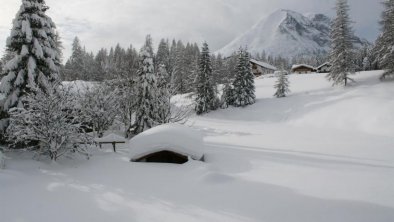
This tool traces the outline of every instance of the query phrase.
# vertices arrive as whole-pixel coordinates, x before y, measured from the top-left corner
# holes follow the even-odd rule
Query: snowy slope
[[[303,55],[309,55],[328,52],[330,45],[330,40],[329,36],[331,19],[323,14],[309,14],[305,16],[299,13],[289,10],[279,10],[260,21],[246,33],[237,38],[217,52],[227,56],[236,51],[242,46],[243,47],[247,46],[252,54],[261,53],[264,51],[270,55],[286,57],[291,57]],[[361,40],[357,41],[361,44]]]
[[[256,81],[257,104],[249,107],[220,110],[201,117],[193,117],[187,124],[204,134],[206,163],[195,161],[180,166],[161,164],[131,163],[127,146],[119,149],[119,153],[111,153],[111,146],[97,152],[90,161],[72,160],[63,160],[57,164],[48,164],[31,160],[29,156],[7,153],[7,168],[0,171],[0,221],[59,222],[113,221],[122,222],[136,221],[141,222],[171,221],[198,222],[226,221],[234,222],[394,222],[394,119],[391,114],[394,109],[394,82],[382,83],[377,80],[381,72],[364,72],[355,76],[356,85],[345,89],[339,87],[333,88],[323,74],[309,75],[290,75],[292,93],[287,98],[279,99],[273,98],[275,78],[260,79]]]

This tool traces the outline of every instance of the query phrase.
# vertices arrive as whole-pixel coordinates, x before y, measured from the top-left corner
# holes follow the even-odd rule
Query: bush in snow
[[[390,79],[394,79],[394,0],[386,0],[384,3],[385,8],[382,14],[381,24],[382,28],[382,33],[378,39],[377,43],[379,58],[381,66],[385,69],[385,72],[381,78],[383,80]]]
[[[238,57],[238,62],[235,79],[233,83],[234,88],[233,92],[234,94],[233,101],[233,105],[237,107],[242,107],[254,104],[255,102],[255,90],[254,79],[255,77],[251,70],[249,53],[245,49],[240,49]]]
[[[286,95],[290,92],[289,87],[289,81],[285,71],[281,71],[279,75],[278,74],[278,79],[275,86],[276,91],[277,92],[273,95],[278,98],[286,97]]]
[[[90,124],[97,137],[102,137],[104,133],[114,122],[116,117],[119,112],[118,108],[119,106],[117,91],[108,86],[104,83],[105,84],[96,85],[92,88],[88,88],[83,91],[85,91],[80,101],[81,118],[82,118],[84,123]]]
[[[195,109],[198,115],[206,113],[217,108],[216,90],[212,80],[213,76],[212,75],[212,69],[211,58],[209,52],[208,44],[204,42],[201,54],[199,64],[199,72],[197,76],[197,84],[196,95],[197,93],[196,101],[196,105]]]
[[[32,0],[22,0],[22,4],[19,11],[14,19],[13,26],[10,37],[7,40],[7,51],[14,55],[12,59],[8,61],[3,70],[3,74],[6,75],[1,81],[0,90],[6,97],[2,108],[3,114],[1,114],[2,118],[8,118],[7,112],[13,107],[23,108],[22,98],[34,88],[38,88],[45,91],[48,87],[49,83],[57,80],[59,75],[60,59],[58,45],[57,41],[58,39],[55,29],[55,25],[52,21],[46,14],[48,8],[44,1]],[[6,129],[6,121],[2,121],[3,124]]]
[[[354,33],[351,26],[351,22],[349,16],[349,6],[346,0],[337,0],[336,7],[336,11],[337,15],[332,24],[331,38],[332,44],[331,42],[330,64],[332,65],[331,70],[327,77],[335,85],[347,85],[349,80],[353,80],[348,76],[355,73],[354,55],[354,51],[353,43]]]
[[[13,108],[9,111],[10,115],[10,125],[7,130],[7,134],[9,142],[18,145],[24,144],[26,147],[35,151],[40,155],[50,156],[51,160],[55,161],[60,157],[72,152],[88,155],[86,144],[91,141],[81,129],[81,122],[79,110],[75,109],[77,100],[71,90],[52,84],[45,91],[37,89],[26,95],[22,101],[29,105],[25,107],[19,107]],[[32,144],[38,144],[37,146]]]
[[[117,114],[118,114],[117,118],[123,123],[126,138],[130,137],[132,133],[132,128],[135,117],[136,99],[136,81],[130,77],[126,79],[119,79],[108,81],[106,83],[110,89],[116,89],[116,98],[118,106]]]

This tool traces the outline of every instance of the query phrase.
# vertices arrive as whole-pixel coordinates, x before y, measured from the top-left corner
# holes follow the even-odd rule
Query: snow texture
[[[157,222],[217,222],[394,222],[394,118],[392,114],[394,107],[394,82],[379,82],[382,71],[357,73],[354,78],[358,84],[347,88],[333,88],[323,74],[305,75],[289,75],[292,92],[291,96],[281,99],[273,98],[275,78],[256,79],[256,104],[242,109],[236,108],[215,111],[205,115],[190,118],[187,124],[203,134],[205,162],[191,161],[183,165],[163,164],[142,164],[130,162],[130,147],[126,144],[117,146],[117,154],[105,149],[96,151],[90,160],[62,159],[56,164],[36,161],[26,154],[7,152],[7,168],[0,171],[0,203],[1,221],[58,222],[109,222]],[[189,95],[176,95],[173,102],[192,103]],[[165,139],[173,143],[182,137],[172,135]]]
[[[204,154],[204,145],[202,135],[197,131],[188,127],[176,124],[168,124],[159,126],[146,131],[130,140],[129,149],[130,147],[130,155],[132,162],[150,154],[159,152],[164,151],[170,151],[184,155],[190,157],[195,160],[199,160],[203,158]]]

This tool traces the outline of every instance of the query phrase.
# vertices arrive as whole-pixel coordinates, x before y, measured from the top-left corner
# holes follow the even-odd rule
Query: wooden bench
[[[122,137],[115,134],[111,134],[107,136],[102,138],[96,138],[95,141],[98,145],[99,144],[100,149],[101,149],[103,144],[112,144],[112,146],[115,153],[116,151],[116,144],[125,144],[127,140]]]

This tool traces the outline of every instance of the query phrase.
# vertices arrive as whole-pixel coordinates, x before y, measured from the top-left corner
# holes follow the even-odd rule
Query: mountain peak
[[[246,45],[253,54],[261,53],[264,51],[268,54],[276,56],[289,57],[327,52],[329,48],[329,34],[330,20],[327,16],[320,14],[310,14],[310,16],[305,16],[300,13],[290,10],[284,9],[280,9],[260,21],[255,25],[246,33],[240,36],[222,49],[218,51],[223,54],[228,55],[238,50],[240,46],[245,47]]]
[[[232,53],[242,46],[248,46],[249,49],[253,54],[265,52],[270,55],[286,57],[292,57],[302,55],[308,55],[328,52],[329,46],[329,35],[331,19],[323,14],[314,14],[304,15],[292,10],[280,9],[260,21],[247,32],[236,39],[219,51],[221,53],[227,55]]]

